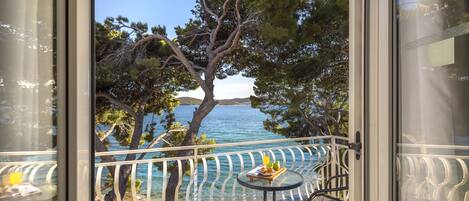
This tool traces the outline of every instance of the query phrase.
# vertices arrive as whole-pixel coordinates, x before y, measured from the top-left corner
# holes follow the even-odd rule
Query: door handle
[[[360,131],[356,131],[355,136],[355,141],[354,143],[350,143],[348,144],[348,148],[355,151],[355,156],[356,160],[360,160],[361,156],[362,145],[361,140],[361,135]]]

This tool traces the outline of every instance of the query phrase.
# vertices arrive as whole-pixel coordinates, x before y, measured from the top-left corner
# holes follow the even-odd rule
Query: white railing
[[[348,150],[346,144],[347,138],[323,136],[320,137],[307,137],[291,139],[282,139],[220,144],[149,149],[125,151],[117,151],[96,153],[97,157],[113,156],[115,158],[121,158],[128,154],[146,154],[145,158],[140,160],[105,162],[100,162],[97,158],[96,169],[96,200],[105,200],[106,194],[116,200],[159,200],[166,201],[166,197],[171,170],[178,173],[176,188],[180,189],[175,192],[175,200],[197,200],[201,201],[220,200],[262,200],[261,192],[250,190],[237,185],[236,177],[239,172],[250,169],[261,163],[263,153],[269,154],[272,160],[279,160],[285,166],[302,174],[305,179],[304,185],[296,189],[281,193],[282,200],[307,200],[310,194],[325,184],[325,180],[331,176],[348,173]],[[124,197],[119,190],[120,184],[119,173],[122,168],[127,168],[130,172],[130,185]],[[166,157],[162,154],[170,151],[184,151],[190,155],[174,157]],[[346,177],[332,183],[332,187],[346,184]],[[200,154],[203,149],[213,149],[213,153],[207,154]],[[337,196],[348,197],[347,192],[342,192]],[[110,171],[114,172],[114,179],[109,175]],[[137,181],[141,181],[139,190],[137,186]]]
[[[399,197],[403,201],[425,200],[432,201],[469,201],[469,172],[468,168],[469,158],[469,146],[447,145],[412,144],[398,144],[399,151],[396,163],[398,178]]]
[[[324,184],[325,179],[333,175],[348,173],[347,162],[347,149],[344,144],[347,139],[338,137],[309,137],[305,138],[257,141],[209,145],[163,148],[143,150],[120,151],[96,153],[96,157],[107,156],[113,156],[118,159],[127,154],[148,154],[143,160],[107,162],[97,162],[96,167],[96,199],[103,199],[104,195],[119,186],[119,179],[114,180],[108,176],[109,167],[115,167],[114,171],[118,172],[120,167],[131,166],[130,189],[126,196],[134,200],[164,200],[170,174],[170,166],[177,168],[179,172],[186,172],[181,169],[183,162],[188,162],[190,176],[186,174],[178,179],[179,195],[175,197],[180,200],[256,200],[260,200],[262,196],[259,192],[240,187],[236,182],[236,176],[240,171],[247,170],[261,163],[261,154],[266,153],[270,154],[273,160],[279,160],[288,168],[300,172],[304,175],[306,182],[301,188],[281,193],[282,199],[287,200],[292,198],[305,200],[307,196]],[[469,146],[416,144],[398,144],[397,168],[399,196],[402,201],[419,200],[452,201],[469,200]],[[27,152],[0,152],[0,175],[16,172],[22,172],[24,181],[36,185],[55,185],[55,179],[57,172],[56,151],[29,151]],[[161,152],[191,150],[192,155],[180,157],[158,157]],[[209,148],[215,149],[214,153],[197,155],[198,151]],[[136,186],[137,178],[141,180],[140,192]],[[342,185],[345,180],[339,180],[336,185]]]
[[[57,164],[56,157],[56,151],[19,151],[17,152],[0,152],[0,175],[4,175],[17,172],[22,174],[22,181],[38,186],[43,185],[56,185]]]

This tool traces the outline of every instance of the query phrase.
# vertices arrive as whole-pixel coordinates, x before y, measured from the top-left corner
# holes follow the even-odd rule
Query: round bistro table
[[[282,174],[275,179],[271,182],[263,179],[252,179],[247,176],[248,171],[244,171],[238,174],[237,180],[239,184],[245,187],[257,190],[260,190],[264,192],[263,197],[264,195],[264,201],[267,201],[267,192],[270,191],[273,193],[273,201],[277,200],[276,199],[276,191],[282,191],[294,189],[302,185],[304,181],[303,176],[295,171],[288,170]]]

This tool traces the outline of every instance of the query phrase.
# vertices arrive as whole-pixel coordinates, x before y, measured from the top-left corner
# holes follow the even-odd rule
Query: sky
[[[126,17],[131,21],[139,21],[148,23],[149,27],[157,25],[164,25],[170,38],[175,37],[174,27],[178,26],[182,26],[192,17],[191,10],[195,6],[195,1],[189,0],[95,0],[96,22],[103,22],[106,17],[116,17],[119,15]],[[248,97],[253,94],[254,79],[250,78],[246,78],[240,75],[235,75],[222,80],[216,80],[214,92],[216,99],[220,99],[243,98]],[[193,91],[179,93],[178,97],[188,96],[203,99],[203,92],[200,88]]]

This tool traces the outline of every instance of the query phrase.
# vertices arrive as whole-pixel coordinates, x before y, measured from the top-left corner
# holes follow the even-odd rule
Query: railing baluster
[[[120,165],[116,165],[114,173],[114,180],[113,184],[114,183],[113,187],[115,195],[117,201],[121,201],[121,196],[119,187],[120,173],[120,167],[121,167]]]
[[[276,161],[276,158],[274,152],[271,150],[269,150],[269,152],[271,156],[273,161]]]
[[[179,190],[180,185],[181,187],[183,177],[182,164],[181,160],[177,160],[178,170],[178,182],[176,186],[175,195],[175,197],[174,195],[176,201],[179,199],[179,194],[178,196]]]
[[[152,162],[148,162],[147,165],[147,201],[151,201],[152,179],[152,170],[153,164]]]
[[[57,166],[57,164],[56,164],[52,166],[49,170],[46,176],[46,183],[49,185],[53,184],[52,183],[52,177],[53,173]]]
[[[309,161],[308,165],[306,165],[302,170],[302,172],[304,172],[303,176],[304,175],[308,177],[310,177],[309,172],[309,171],[312,167],[313,162],[312,157],[312,152],[310,148],[306,147],[304,148],[308,151],[309,155]],[[305,181],[304,186],[306,194],[306,195],[310,195],[311,194],[308,187],[310,183]]]
[[[167,161],[165,161],[167,160],[163,161],[163,176],[162,180],[163,178],[162,185],[162,196],[161,200],[164,201],[166,200],[166,196],[167,184],[168,180],[167,182]]]
[[[195,175],[194,167],[194,163],[192,159],[188,159],[190,167],[190,180],[188,185],[186,189],[186,201],[189,201],[190,199],[190,197],[191,187],[194,181],[194,173]]]
[[[339,156],[336,143],[336,138],[333,136],[331,139],[331,151],[332,157],[331,172],[331,176],[336,176],[338,175],[337,170],[338,160]],[[337,180],[332,180],[331,183],[332,187],[338,187],[337,184]],[[336,197],[338,194],[338,192],[335,192]]]
[[[296,163],[296,158],[294,153],[292,149],[290,148],[288,148],[289,151],[292,157],[292,163],[290,169],[295,169]]]
[[[38,170],[43,166],[45,165],[43,164],[39,164],[41,165],[37,165],[32,171],[29,177],[29,182],[30,184],[34,184],[34,178]]]
[[[278,150],[281,154],[282,158],[282,167],[285,167],[286,165],[286,159],[284,151],[281,149],[277,149],[277,152]],[[286,199],[284,191],[281,191],[281,195],[283,200],[284,200]]]
[[[457,200],[461,200],[461,198],[458,198],[456,195],[456,190],[457,192],[459,188],[461,188],[468,182],[469,178],[469,171],[465,162],[464,161],[464,160],[458,158],[456,160],[460,166],[463,174],[460,182],[453,187],[449,192],[447,197],[449,201]]]
[[[203,166],[204,175],[203,173],[203,179],[199,187],[198,195],[198,199],[201,201],[204,199],[202,199],[203,191],[202,193],[203,189],[203,185],[204,185],[206,181],[208,176],[208,172],[206,158],[202,158]]]
[[[407,192],[411,182],[415,177],[416,173],[415,175],[416,172],[414,163],[411,157],[405,157],[406,161],[408,162],[409,168],[408,174],[405,181],[403,181],[401,189],[402,193],[401,195],[403,196],[407,196]]]
[[[28,177],[28,175],[31,170],[34,166],[35,165],[29,165],[25,170],[23,173],[23,177],[26,177],[24,178]]]
[[[321,179],[319,173],[320,175],[319,171],[317,172],[316,172],[321,165],[323,159],[322,159],[320,151],[317,147],[318,146],[312,146],[313,150],[314,149],[317,156],[317,159],[316,164],[314,164],[312,168],[308,171],[308,175],[311,172],[313,172],[314,175],[316,180],[315,185],[316,183],[316,189],[320,188],[319,187],[319,180]],[[315,190],[314,185],[311,182],[311,188],[312,194]]]
[[[305,157],[303,151],[304,150],[302,150],[298,147],[295,148],[300,152],[301,156],[301,163],[300,167],[303,167],[304,165]]]
[[[431,199],[432,195],[425,191],[424,190],[426,185],[430,184],[431,185],[435,188],[435,184],[433,182],[435,181],[435,177],[433,174],[434,169],[433,164],[429,161],[432,160],[426,157],[422,157],[421,160],[423,160],[425,164],[426,172],[425,171],[425,176],[423,176],[423,181],[417,186],[416,191],[419,198],[423,198],[428,200]]]
[[[236,199],[236,190],[237,180],[234,180],[232,188],[232,201],[235,201]],[[244,171],[244,160],[241,154],[237,154],[238,157],[240,161],[240,172]],[[242,196],[244,201],[246,199],[245,190],[246,190],[245,187],[242,187],[243,194]]]
[[[294,169],[298,172],[302,173],[302,169],[304,168],[304,163],[305,157],[303,152],[304,151],[299,148],[300,147],[295,147],[300,153],[301,157],[301,161],[300,166],[297,167],[299,168]],[[301,187],[298,187],[297,189],[300,200],[303,200],[303,197],[301,191]]]
[[[193,149],[194,168],[194,182],[193,193],[193,197],[194,201],[197,201],[198,197],[198,164],[199,160],[198,153],[198,149],[197,147]]]
[[[278,150],[281,154],[283,162],[283,165],[281,166],[285,167],[286,165],[286,157],[284,151],[282,149],[278,149]]]
[[[434,196],[435,200],[443,200],[445,199],[443,195],[444,191],[444,188],[450,183],[451,177],[451,170],[449,162],[447,159],[439,157],[438,159],[440,160],[444,168],[444,176],[443,181],[439,184],[438,184],[437,188],[434,193]],[[401,170],[400,172],[402,173],[403,171]],[[402,177],[400,173],[400,177]],[[403,165],[401,164],[400,164],[401,166]]]
[[[6,165],[0,169],[0,174],[4,173],[2,172],[5,171],[8,167],[9,169],[10,165]]]
[[[255,162],[253,154],[250,152],[247,154],[250,156],[251,162],[252,165],[251,165],[253,169],[255,166]]]
[[[13,169],[13,172],[21,172],[22,168],[26,165],[21,165],[17,166],[17,167]]]
[[[216,184],[219,179],[221,170],[220,165],[219,158],[217,157],[215,157],[216,167],[216,177],[212,183],[210,189],[210,200],[213,200],[213,195],[214,189]]]
[[[221,200],[224,201],[224,197],[225,187],[228,181],[231,179],[233,171],[233,166],[232,161],[230,155],[226,155],[228,161],[229,171],[228,175],[227,176],[222,185],[221,192]]]
[[[292,161],[290,169],[292,169],[292,171],[295,167],[296,163],[296,158],[292,149],[290,148],[286,149],[289,150],[290,153],[292,157]],[[290,190],[290,196],[293,201],[294,199],[293,190]]]
[[[95,191],[97,195],[98,200],[100,201],[104,201],[104,197],[101,190],[101,180],[103,167],[101,166],[99,166],[97,170],[96,176],[95,187]]]
[[[135,163],[136,164],[132,164],[131,175],[131,190],[132,198],[133,200],[137,200],[137,195],[136,188],[135,184],[136,186],[136,174],[137,164]]]

